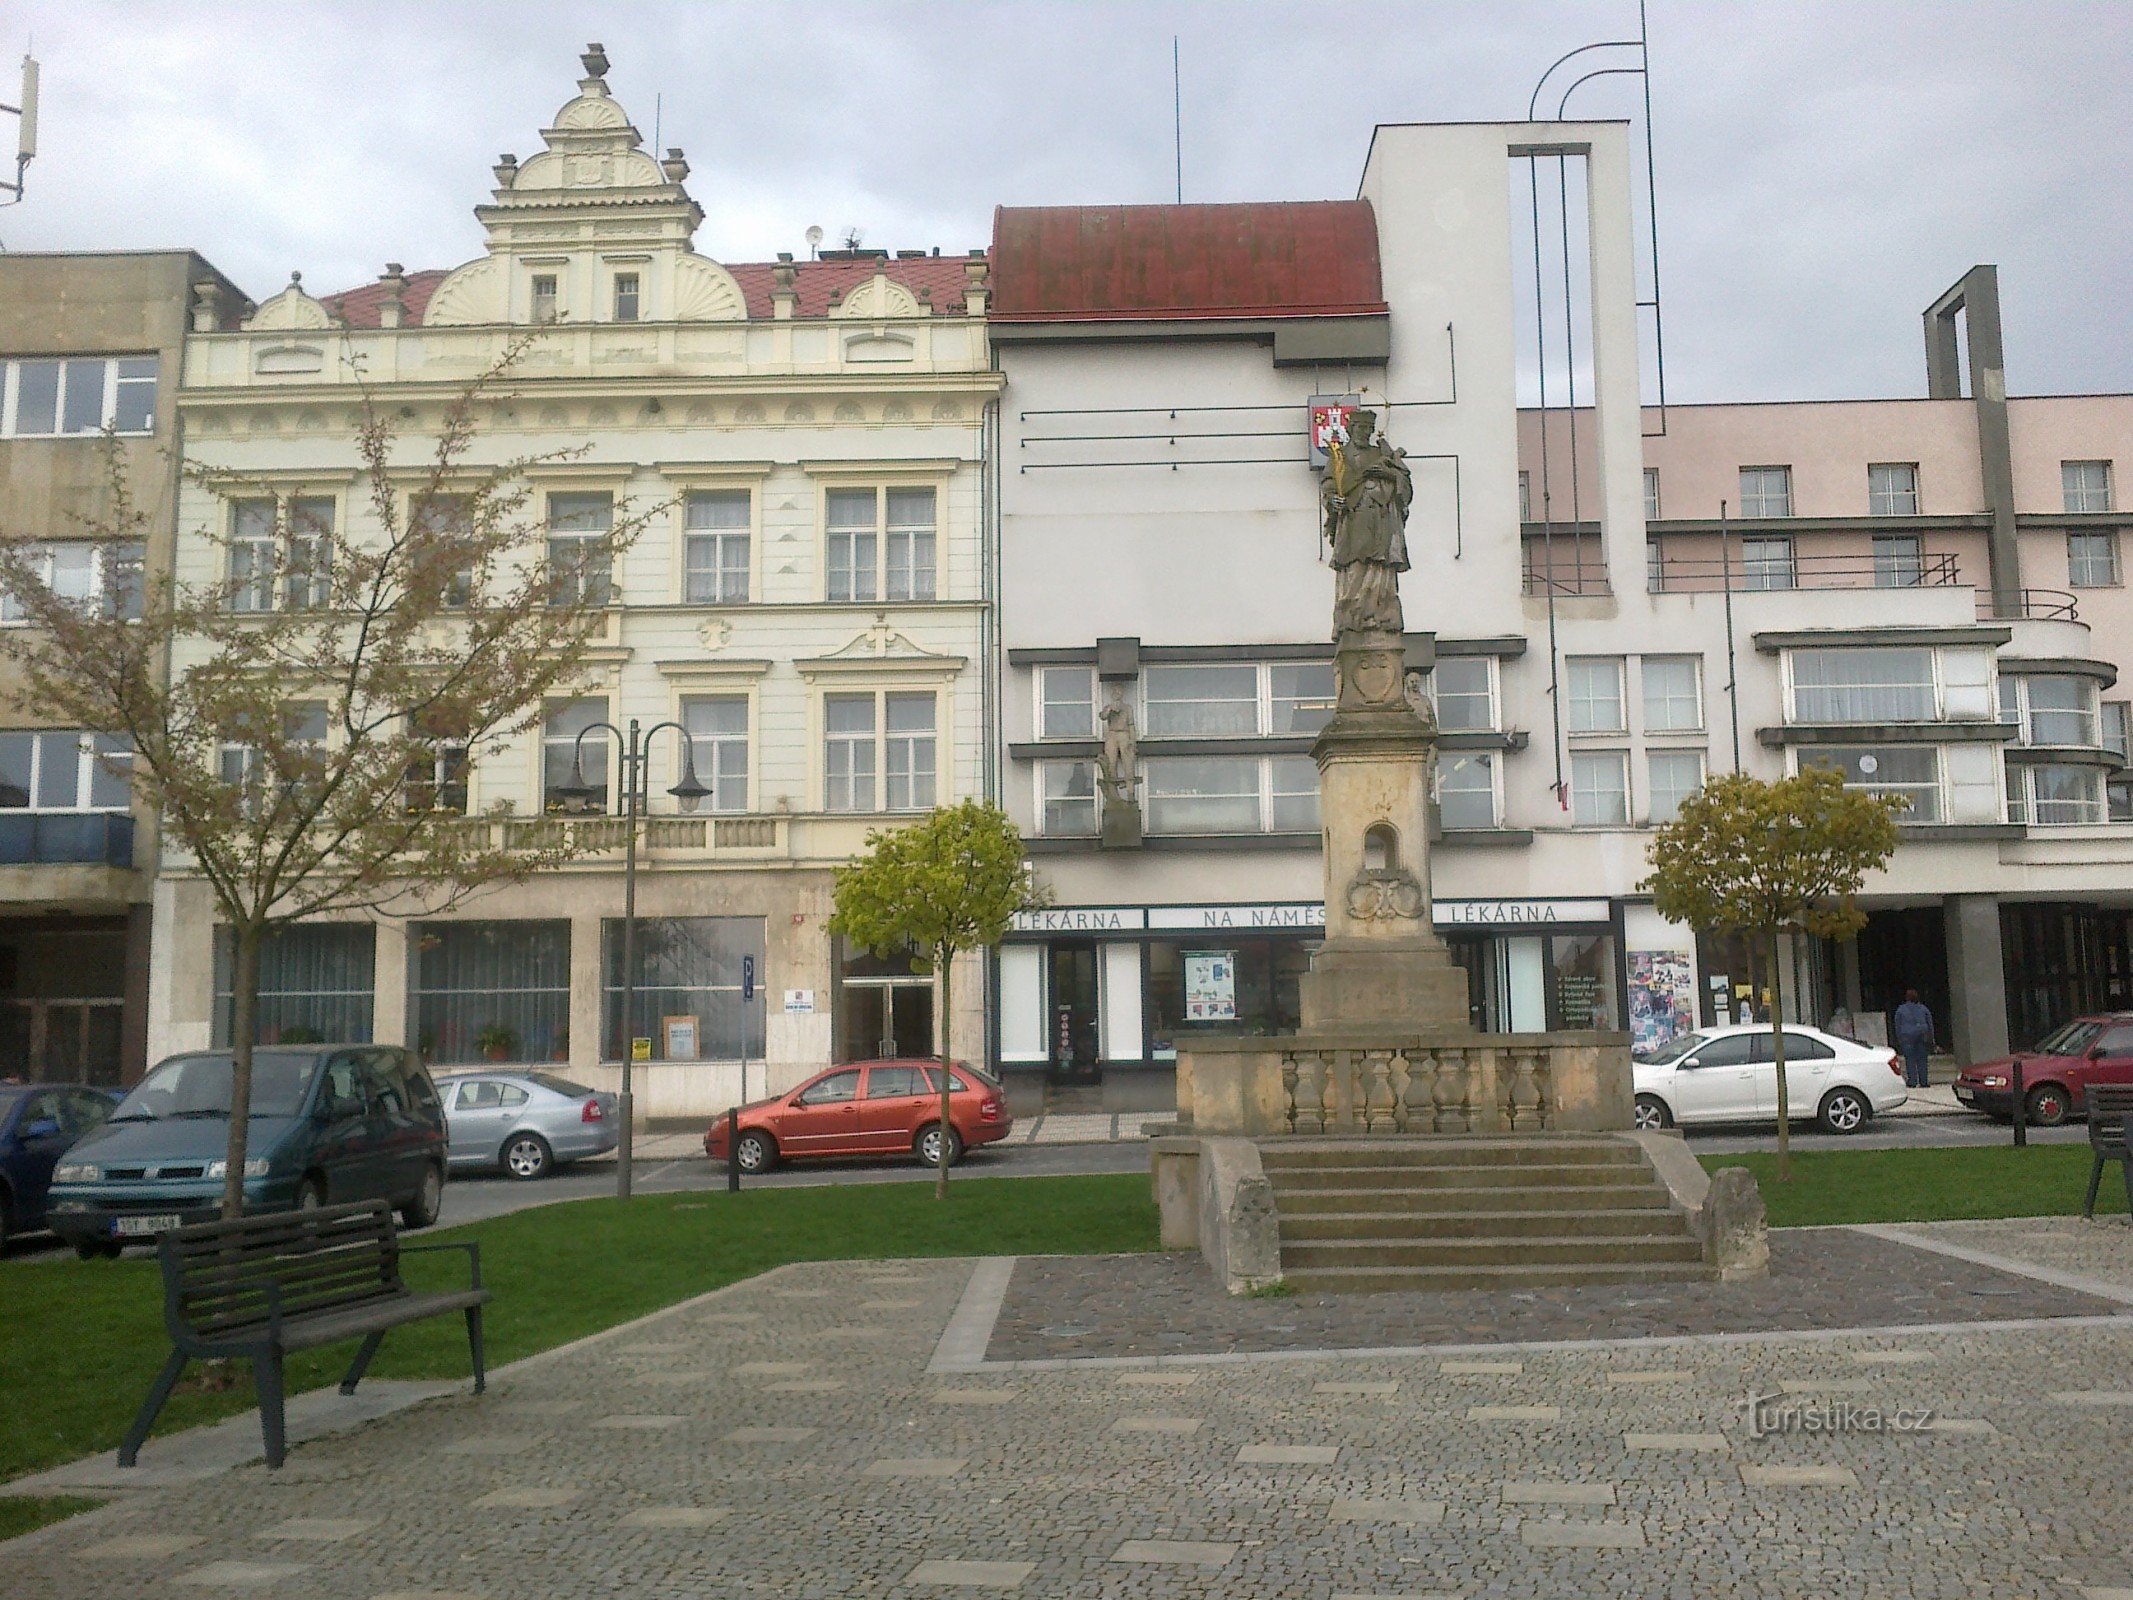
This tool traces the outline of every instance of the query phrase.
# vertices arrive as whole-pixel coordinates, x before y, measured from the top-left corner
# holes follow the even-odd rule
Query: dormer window
[[[618,322],[633,322],[640,319],[640,278],[637,272],[616,273],[613,282],[613,319]]]
[[[537,324],[554,323],[558,316],[557,293],[558,279],[554,274],[535,274],[531,280],[531,320]]]

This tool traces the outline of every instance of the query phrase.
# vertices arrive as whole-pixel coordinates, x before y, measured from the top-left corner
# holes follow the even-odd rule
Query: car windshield
[[[2058,1056],[2075,1056],[2083,1053],[2102,1031],[2101,1023],[2078,1018],[2062,1026],[2038,1042],[2034,1048],[2037,1053]]]
[[[1636,1053],[1636,1060],[1648,1064],[1669,1064],[1679,1060],[1710,1041],[1711,1035],[1699,1032],[1690,1032],[1667,1043]]]
[[[157,1066],[127,1095],[114,1114],[112,1121],[145,1121],[187,1117],[229,1117],[234,1063],[226,1052],[174,1058]],[[261,1051],[254,1055],[250,1113],[253,1117],[293,1117],[300,1113],[311,1076],[320,1059],[316,1056]]]
[[[585,1086],[555,1075],[543,1073],[527,1073],[528,1080],[552,1092],[568,1097],[577,1098],[590,1096],[596,1092]]]

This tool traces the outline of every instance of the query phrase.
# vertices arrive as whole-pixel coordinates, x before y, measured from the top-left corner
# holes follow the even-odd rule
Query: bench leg
[[[340,1384],[340,1392],[344,1395],[353,1395],[359,1382],[382,1342],[385,1333],[381,1330],[365,1337],[351,1365]]]
[[[481,1306],[469,1307],[465,1313],[468,1332],[474,1380],[474,1392],[479,1395],[485,1391],[485,1355]],[[2133,1168],[2129,1168],[2129,1193],[2133,1193]]]
[[[2092,1156],[2092,1167],[2088,1182],[2082,1213],[2084,1219],[2093,1219],[2105,1157],[2098,1153]]]
[[[255,1387],[258,1393],[267,1464],[271,1468],[282,1467],[285,1457],[283,1358],[279,1348],[271,1348],[252,1359]]]
[[[186,1355],[174,1350],[158,1375],[145,1402],[121,1444],[117,1457],[120,1467],[133,1467],[136,1463],[138,1451],[147,1438],[156,1419],[172,1392],[188,1361]]]

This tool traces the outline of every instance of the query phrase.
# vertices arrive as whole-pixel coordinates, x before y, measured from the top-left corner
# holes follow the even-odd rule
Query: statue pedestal
[[[1404,655],[1398,635],[1343,634],[1337,651],[1340,691],[1336,712],[1313,746],[1319,768],[1327,918],[1327,939],[1300,984],[1303,1031],[1385,1027],[1439,1033],[1471,1029],[1467,978],[1432,925],[1428,825],[1435,729],[1404,697]]]
[[[1138,849],[1143,841],[1141,810],[1137,801],[1115,801],[1107,799],[1102,802],[1099,844],[1102,849]]]

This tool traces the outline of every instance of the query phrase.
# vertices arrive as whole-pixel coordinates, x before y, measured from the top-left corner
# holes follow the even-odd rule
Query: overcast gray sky
[[[599,6],[532,0],[363,0],[363,4],[0,0],[0,61],[32,39],[44,66],[42,136],[26,205],[0,211],[0,240],[13,250],[194,247],[261,298],[298,267],[318,293],[370,280],[386,261],[453,266],[482,248],[471,207],[486,198],[497,153],[529,154],[577,75],[576,51],[597,36],[613,58],[609,84],[644,132],[688,149],[705,253],[735,261],[801,249],[805,227],[861,228],[870,246],[959,250],[987,242],[995,203],[1159,202],[1172,198],[1171,36],[1182,38],[1185,198],[1200,201],[1351,196],[1375,122],[1519,118],[1538,73],[1575,44],[1635,33],[1635,0],[1411,0],[1404,4],[821,0],[684,0]],[[2026,393],[2133,389],[2133,206],[2133,7],[2120,0],[1767,0],[1751,5],[1652,0],[1653,76],[1670,397],[1695,400],[1915,394],[1923,389],[1919,311],[1974,261],[2000,264],[2012,389]],[[1633,78],[1583,89],[1572,115],[1619,116],[1637,110]]]

